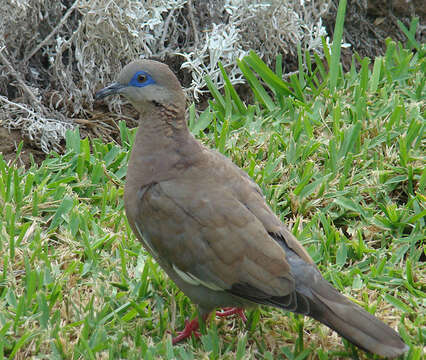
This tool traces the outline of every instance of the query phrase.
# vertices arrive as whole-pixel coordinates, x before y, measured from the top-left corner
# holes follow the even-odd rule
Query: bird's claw
[[[241,318],[244,323],[245,321],[246,323],[247,319],[245,315],[244,310],[243,308],[233,307],[226,307],[228,308],[224,308],[220,311],[216,311],[216,316],[223,317],[225,317],[236,314],[237,315]]]
[[[181,331],[176,334],[178,334],[174,339],[173,337],[172,344],[174,345],[179,342],[189,337],[193,334],[195,337],[199,338],[201,335],[199,331],[198,332],[199,324],[198,319],[195,319],[191,321],[185,320],[185,328]]]

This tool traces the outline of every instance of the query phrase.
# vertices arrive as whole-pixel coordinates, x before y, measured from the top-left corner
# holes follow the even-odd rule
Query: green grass
[[[202,142],[223,152],[249,173],[261,187],[272,208],[306,247],[324,275],[336,288],[398,330],[411,349],[406,359],[421,359],[426,336],[425,199],[426,174],[425,159],[425,47],[415,42],[414,36],[409,36],[409,48],[388,40],[386,56],[373,59],[354,57],[352,71],[343,73],[336,47],[326,49],[327,67],[317,57],[301,54],[299,74],[291,77],[288,83],[281,81],[282,59],[278,57],[275,69],[269,69],[254,52],[240,61],[239,65],[254,94],[254,104],[244,104],[229,82],[222,94],[208,81],[213,98],[205,112],[197,114],[193,105],[189,112],[189,127]],[[80,139],[78,131],[68,133],[65,155],[52,153],[41,165],[34,164],[27,170],[5,162],[0,153],[0,358],[79,359],[338,359],[356,355],[357,349],[316,321],[266,307],[248,311],[248,321],[245,325],[238,319],[212,319],[200,339],[193,339],[173,347],[170,335],[183,328],[185,319],[196,316],[193,306],[146,253],[132,234],[123,211],[123,188],[129,152],[134,134],[122,121],[120,125],[122,146],[97,140]],[[374,358],[359,351],[358,359]],[[413,34],[413,23],[407,34]]]

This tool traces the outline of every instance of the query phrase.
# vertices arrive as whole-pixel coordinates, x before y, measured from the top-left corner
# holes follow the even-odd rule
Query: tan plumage
[[[140,60],[127,65],[121,72],[117,82],[97,93],[98,98],[117,93],[124,94],[140,113],[140,124],[129,162],[124,201],[128,220],[137,237],[182,291],[198,306],[201,313],[206,315],[217,307],[234,306],[240,307],[262,304],[278,307],[310,316],[324,323],[361,348],[386,357],[396,357],[409,350],[395,331],[355,304],[349,301],[323,279],[309,255],[267,205],[259,187],[240,169],[224,156],[203,146],[195,140],[188,130],[185,119],[185,99],[178,80],[166,65],[154,61]]]

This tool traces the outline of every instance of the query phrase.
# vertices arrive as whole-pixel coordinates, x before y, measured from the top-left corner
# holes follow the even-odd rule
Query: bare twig
[[[7,99],[7,98],[0,95],[0,100],[8,104],[16,107],[21,109],[22,110],[27,112],[31,115],[33,116],[37,116],[37,114],[33,112],[33,111],[18,103],[13,102]]]
[[[88,127],[92,127],[96,125],[97,124],[93,121],[85,119],[80,119],[76,118],[78,119],[73,119],[74,122],[79,124],[84,125]]]
[[[285,80],[291,79],[289,78],[293,75],[295,75],[299,74],[299,70],[295,70],[297,71],[290,72],[283,74],[282,78]]]
[[[20,109],[26,112],[30,115],[34,117],[42,120],[60,124],[64,125],[65,123],[62,121],[52,118],[46,118],[38,114],[21,104],[9,100],[5,97],[0,95],[0,101],[2,101],[10,105]]]
[[[165,24],[164,22],[164,27],[163,32],[160,43],[161,49],[162,50],[164,50],[165,46],[164,45],[165,40],[168,30],[169,24],[173,15],[175,9],[173,8],[172,8],[166,19]]]
[[[22,88],[28,95],[31,99],[34,104],[36,104],[40,105],[40,102],[31,90],[26,84],[19,73],[15,70],[11,64],[3,54],[3,50],[5,49],[5,46],[0,49],[0,61],[4,64],[5,64],[9,71],[16,79],[18,81]]]
[[[199,39],[198,34],[198,30],[195,23],[195,19],[194,17],[192,0],[188,0],[188,10],[190,22],[193,29],[194,41],[194,47],[196,50],[198,45]]]
[[[27,63],[29,59],[33,57],[43,46],[47,44],[56,32],[60,29],[71,14],[77,6],[80,0],[76,0],[73,5],[69,8],[58,24],[46,38],[41,42],[25,57],[24,62],[25,63]]]

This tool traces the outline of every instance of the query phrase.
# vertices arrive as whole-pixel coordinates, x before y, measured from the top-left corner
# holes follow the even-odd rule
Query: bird
[[[220,315],[238,314],[245,319],[242,309],[260,305],[270,306],[311,317],[321,322],[361,349],[388,358],[397,357],[410,350],[396,331],[344,296],[323,278],[312,258],[292,233],[269,207],[260,188],[247,173],[222,154],[201,144],[190,132],[186,120],[186,99],[179,80],[166,64],[154,60],[138,59],[124,66],[115,81],[95,94],[95,99],[102,99],[115,94],[123,95],[139,113],[139,124],[129,159],[124,192],[124,207],[130,227],[143,246],[180,289],[196,306],[203,322],[216,308],[226,308]],[[173,345],[194,334],[198,335],[199,322],[197,318],[186,322],[185,328],[173,340]]]

